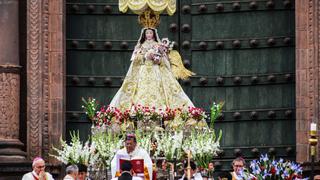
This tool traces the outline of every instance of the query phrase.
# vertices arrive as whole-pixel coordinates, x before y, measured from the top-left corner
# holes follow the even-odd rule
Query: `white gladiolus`
[[[67,141],[60,140],[61,142],[61,149],[60,149],[53,147],[53,151],[54,149],[56,151],[58,155],[54,155],[50,154],[50,156],[54,157],[65,164],[76,164],[78,163],[88,165],[96,158],[92,152],[91,146],[89,146],[89,142],[88,141],[83,144],[80,140],[79,133],[75,133],[71,134],[71,141],[69,146],[66,142]]]
[[[208,164],[217,153],[219,150],[220,145],[219,142],[221,135],[221,131],[218,138],[216,138],[214,131],[208,130],[206,131],[202,131],[192,132],[190,136],[184,140],[183,149],[186,152],[190,150],[194,160],[196,161],[199,166],[206,168]]]
[[[92,138],[92,142],[93,141],[98,158],[94,165],[95,165],[99,164],[104,166],[110,168],[111,161],[116,152],[116,151],[120,149],[122,145],[123,139],[116,135],[110,132],[103,132],[95,134]]]

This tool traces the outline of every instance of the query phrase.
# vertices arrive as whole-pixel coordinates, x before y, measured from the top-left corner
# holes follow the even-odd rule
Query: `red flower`
[[[275,175],[276,171],[277,170],[273,167],[271,167],[270,173],[273,175]]]

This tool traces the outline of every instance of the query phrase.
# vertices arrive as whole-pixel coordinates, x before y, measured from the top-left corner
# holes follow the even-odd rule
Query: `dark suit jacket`
[[[120,177],[119,176],[118,180],[132,180],[132,175],[128,173],[124,172],[126,173],[122,173]]]

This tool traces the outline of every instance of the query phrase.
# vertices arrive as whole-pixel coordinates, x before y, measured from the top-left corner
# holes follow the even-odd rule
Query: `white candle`
[[[317,124],[315,123],[311,123],[310,130],[313,131],[317,131]]]

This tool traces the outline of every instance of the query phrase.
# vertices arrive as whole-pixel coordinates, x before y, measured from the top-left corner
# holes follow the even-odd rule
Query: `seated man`
[[[232,178],[232,180],[243,180],[241,179],[248,177],[246,178],[254,178],[254,176],[252,174],[248,173],[244,174],[243,172],[244,172],[245,164],[246,164],[244,159],[241,157],[237,157],[239,158],[234,159],[232,163],[233,168],[233,172],[231,172]],[[246,177],[242,177],[243,175],[247,176]]]
[[[77,180],[77,178],[79,170],[77,166],[75,165],[69,165],[66,169],[66,171],[67,175],[65,176],[63,180]]]
[[[132,166],[130,162],[126,161],[122,163],[121,168],[122,172],[121,170],[121,175],[118,177],[111,179],[114,180],[142,180],[142,178],[138,177],[134,177],[132,171]]]
[[[25,174],[22,178],[22,180],[53,180],[53,178],[51,174],[47,172],[45,172],[45,161],[40,157],[36,157],[33,161],[32,165],[33,171]]]
[[[190,172],[191,180],[203,180],[203,179],[200,173],[197,172],[197,168],[195,163],[192,161],[190,161],[190,168],[191,166]],[[184,174],[181,179],[178,180],[187,180],[188,171],[187,167],[188,169],[188,163],[187,161],[184,165]]]
[[[151,180],[152,178],[152,174],[153,166],[152,161],[148,153],[148,152],[137,145],[137,143],[136,136],[133,134],[128,134],[125,139],[125,148],[118,150],[115,155],[111,163],[111,167],[112,177],[113,178],[118,176],[120,172],[117,172],[117,168],[119,167],[118,160],[120,160],[116,157],[125,156],[129,157],[130,160],[137,157],[142,158],[144,161],[144,178],[147,180]]]

